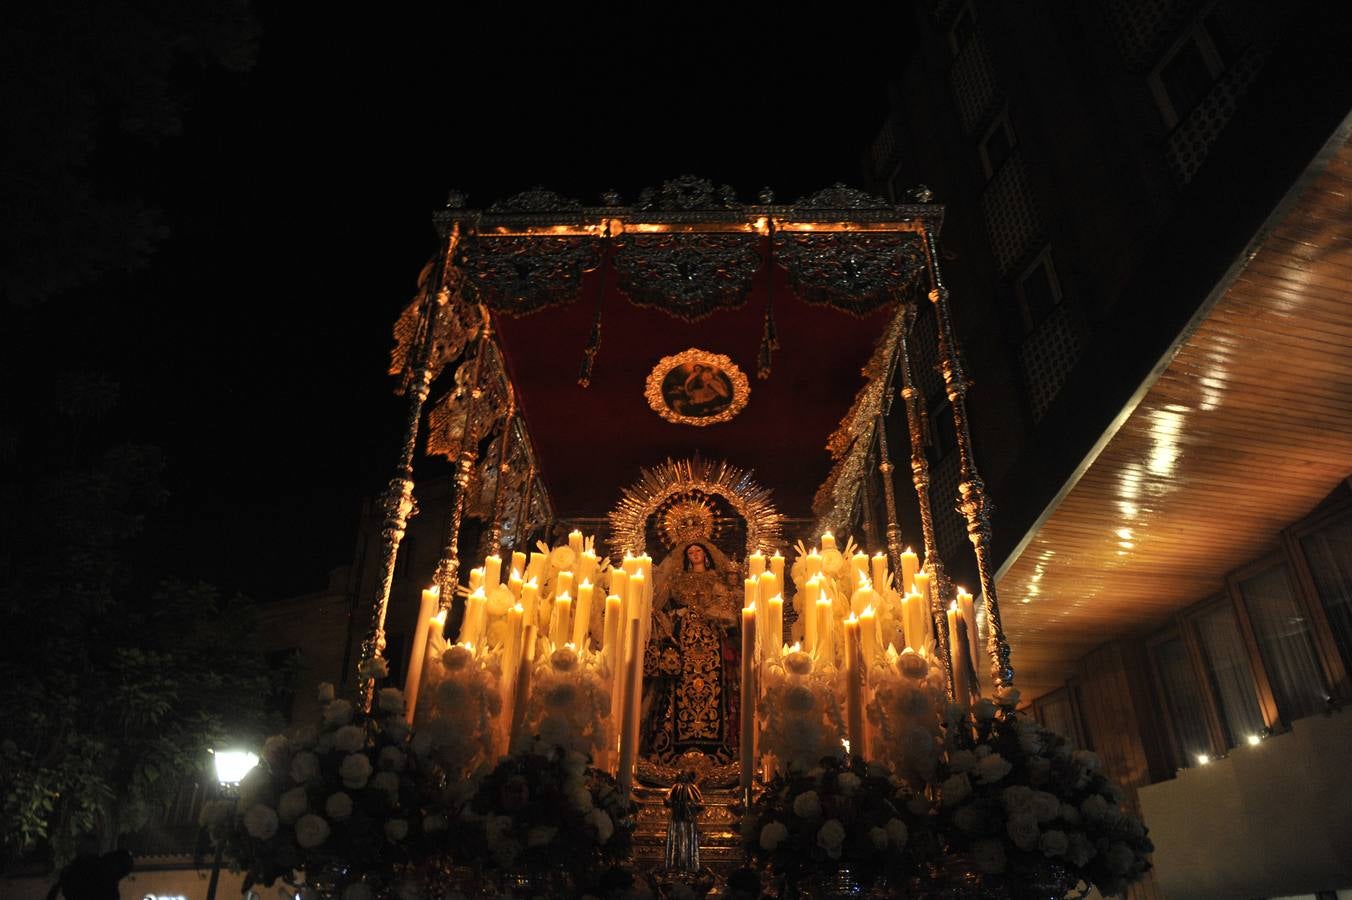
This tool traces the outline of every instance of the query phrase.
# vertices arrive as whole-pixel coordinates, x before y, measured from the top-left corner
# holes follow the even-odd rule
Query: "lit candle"
[[[854,554],[850,560],[850,565],[852,573],[852,579],[851,588],[858,588],[869,576],[869,558],[864,552],[860,551]]]
[[[630,553],[626,552],[624,559],[622,561],[622,567],[624,572],[631,576],[639,570],[639,559]]]
[[[501,584],[501,575],[502,561],[499,555],[494,554],[486,557],[484,568],[484,584],[486,592],[490,592]]]
[[[515,598],[519,601],[522,594],[523,581],[520,572],[514,566],[509,575],[508,586]]]
[[[820,595],[820,576],[814,576],[807,581],[805,592],[798,605],[800,616],[804,623],[804,639],[807,650],[810,654],[815,654],[817,641],[818,619],[816,612],[816,604]]]
[[[581,553],[583,549],[583,535],[580,530],[574,529],[568,535],[568,545],[575,555]]]
[[[741,703],[739,711],[741,729],[740,734],[741,783],[744,795],[749,795],[755,774],[756,701],[757,693],[755,681],[756,609],[752,606],[742,609]]]
[[[823,567],[823,561],[818,549],[812,548],[806,557],[806,574],[809,578],[821,574]]]
[[[567,592],[555,597],[552,612],[550,638],[556,649],[561,647],[569,641],[572,621],[571,613],[572,599]]]
[[[921,598],[919,606],[923,611],[923,615],[918,617],[920,623],[924,630],[923,636],[917,635],[914,639],[921,642],[914,645],[918,650],[924,640],[933,639],[933,622],[936,615],[932,593],[931,575],[923,571],[917,571],[913,577],[914,591]]]
[[[758,578],[758,599],[763,603],[768,602],[769,598],[779,593],[776,576],[771,571],[765,571],[760,574]]]
[[[767,628],[766,633],[762,638],[763,651],[768,659],[778,659],[782,653],[783,637],[783,595],[776,594],[767,601]]]
[[[971,698],[967,654],[964,644],[965,634],[960,613],[957,608],[957,603],[952,603],[949,608],[947,614],[951,665],[955,700],[964,707],[970,704]]]
[[[595,553],[589,550],[585,550],[580,554],[576,572],[579,583],[583,580],[592,581],[597,574],[598,564],[598,558]]]
[[[829,530],[822,535],[820,544],[822,552],[829,550],[837,549],[836,541],[834,536]]]
[[[917,554],[909,547],[900,554],[900,563],[902,571],[902,582],[898,590],[908,593],[915,589],[914,584],[914,579],[919,569],[919,562]]]
[[[744,579],[744,605],[749,606],[753,605],[759,597],[759,578],[754,576]]]
[[[537,579],[531,578],[524,583],[522,589],[521,603],[525,610],[525,622],[527,627],[539,625],[539,587]]]
[[[758,551],[749,555],[748,560],[748,571],[750,576],[757,577],[766,571],[766,557]]]
[[[781,593],[784,588],[785,557],[780,553],[776,553],[770,557],[769,562],[770,572],[776,577],[776,593]]]
[[[645,596],[646,580],[641,571],[636,571],[628,580],[629,599],[627,606],[627,614],[630,619],[637,619],[641,621]]]
[[[861,661],[860,621],[852,614],[844,621],[844,640],[846,691],[846,717],[847,731],[852,754],[866,757],[867,752],[864,734],[863,699],[863,675]]]
[[[532,552],[530,555],[530,560],[524,576],[525,580],[529,581],[533,579],[538,582],[543,580],[548,562],[548,554],[540,552]]]
[[[506,614],[507,636],[504,646],[501,668],[503,683],[504,708],[501,712],[501,719],[506,729],[506,740],[510,744],[512,735],[511,724],[515,718],[515,684],[519,671],[519,659],[521,655],[524,630],[524,607],[518,603],[508,609]]]
[[[871,579],[874,589],[880,591],[885,591],[887,587],[888,563],[886,555],[880,551],[871,558]]]
[[[517,664],[517,672],[514,685],[512,707],[512,716],[510,728],[509,749],[522,743],[524,739],[525,714],[529,697],[531,665],[533,660],[533,650],[538,628],[533,624],[528,624],[524,627],[521,650]]]
[[[873,605],[868,605],[859,617],[863,673],[866,681],[873,662],[876,658],[878,643],[878,623]]]
[[[972,673],[975,677],[974,689],[976,694],[980,694],[979,663],[979,652],[976,637],[976,624],[973,595],[960,587],[957,590],[957,599],[958,609],[964,624],[964,631]]]
[[[427,647],[428,631],[433,626],[431,621],[438,612],[440,607],[439,586],[435,586],[422,590],[416,628],[410,652],[404,689],[406,720],[411,724],[413,720]]]
[[[621,568],[611,568],[610,593],[621,598],[624,608],[623,612],[627,613],[628,591],[628,574]],[[621,618],[627,622],[627,614]],[[622,625],[620,634],[624,633],[624,626]]]
[[[878,594],[873,588],[867,576],[863,574],[863,578],[858,588],[851,594],[851,614],[858,616],[862,614],[864,608],[873,605],[878,602]]]
[[[511,571],[519,573],[524,573],[526,568],[527,558],[525,552],[516,551],[511,554]]]
[[[574,581],[574,573],[570,570],[559,571],[556,577],[553,591],[553,595],[556,597],[566,594],[571,594]]]
[[[611,593],[606,599],[603,652],[605,656],[611,698],[610,715],[605,727],[609,739],[604,749],[607,758],[600,764],[608,767],[615,762],[623,685],[622,678],[624,659],[623,634],[623,598]]]
[[[638,619],[631,619],[627,624],[627,633],[621,707],[621,720],[619,730],[619,761],[617,769],[617,785],[622,796],[626,798],[631,790],[637,740],[636,723],[638,711],[637,697],[640,690],[641,664],[643,653],[639,645],[640,625]]]
[[[594,588],[590,581],[584,579],[579,585],[575,618],[572,630],[572,642],[580,652],[586,649],[586,644],[585,640],[588,635],[590,627]]]
[[[835,665],[832,624],[833,620],[832,605],[830,599],[822,596],[816,603],[817,621],[817,660],[824,665]]]
[[[485,570],[481,567],[470,569],[468,586],[471,593],[475,590],[482,587],[484,583]]]

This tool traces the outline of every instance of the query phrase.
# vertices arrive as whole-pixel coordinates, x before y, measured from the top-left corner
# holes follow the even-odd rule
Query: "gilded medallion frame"
[[[664,357],[656,363],[646,379],[645,396],[651,409],[668,422],[699,427],[730,421],[744,409],[749,399],[750,384],[746,375],[728,356],[696,348],[690,348],[680,353]],[[704,400],[691,395],[690,382],[699,378],[698,390],[712,395]],[[709,410],[704,414],[696,414],[701,408]]]

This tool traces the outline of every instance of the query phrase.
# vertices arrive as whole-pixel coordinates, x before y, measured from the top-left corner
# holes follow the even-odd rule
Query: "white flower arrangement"
[[[522,736],[537,736],[546,743],[580,755],[584,762],[587,757],[595,757],[604,747],[611,704],[609,685],[604,668],[604,658],[598,653],[576,650],[570,644],[538,657],[532,674],[531,693],[524,714]]]
[[[412,745],[415,754],[432,757],[443,767],[452,781],[467,781],[487,769],[502,751],[499,723],[502,706],[500,690],[500,652],[475,654],[459,644],[446,648],[438,659],[427,666],[417,713],[422,728]]]
[[[873,667],[869,680],[874,693],[866,711],[874,736],[872,744],[873,756],[887,766],[916,790],[920,790],[933,779],[941,748],[941,714],[945,707],[944,674],[941,666],[927,649],[919,653],[908,649],[899,654],[890,645],[878,664]]]
[[[817,666],[809,654],[796,649],[780,659],[770,661],[765,668],[765,691],[761,709],[764,720],[760,746],[763,752],[771,754],[781,768],[804,770],[814,767],[824,757],[842,753],[841,739],[845,732],[844,714],[840,704],[841,691],[836,688],[839,674],[834,668]]]

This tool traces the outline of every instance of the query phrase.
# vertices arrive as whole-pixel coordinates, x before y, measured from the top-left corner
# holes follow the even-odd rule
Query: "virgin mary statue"
[[[738,567],[707,539],[680,542],[654,572],[653,621],[645,656],[645,684],[641,753],[666,764],[691,751],[699,751],[721,765],[737,758],[740,666]]]

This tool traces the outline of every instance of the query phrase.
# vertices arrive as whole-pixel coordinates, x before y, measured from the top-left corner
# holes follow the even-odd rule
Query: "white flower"
[[[318,703],[324,704],[332,702],[336,697],[334,684],[327,682],[322,682],[318,685],[317,692]]]
[[[340,791],[332,794],[325,801],[325,813],[332,819],[338,822],[349,817],[353,811],[353,802],[349,794]]]
[[[1135,860],[1135,853],[1124,842],[1113,842],[1109,847],[1104,858],[1104,862],[1110,872],[1119,875],[1127,874]]]
[[[581,695],[576,685],[571,682],[565,681],[556,684],[546,690],[544,700],[545,706],[551,709],[561,711],[571,709],[579,702]]]
[[[1096,849],[1091,841],[1082,832],[1075,832],[1069,835],[1069,848],[1067,852],[1067,860],[1076,867],[1084,867],[1096,854]]]
[[[880,850],[885,850],[889,842],[889,835],[885,828],[877,827],[872,827],[869,832],[869,838],[875,849]]]
[[[977,806],[972,804],[968,804],[959,807],[953,814],[953,823],[962,831],[969,834],[974,833],[982,827],[984,818]]]
[[[982,758],[978,763],[976,773],[978,780],[987,784],[992,784],[1001,780],[1012,770],[1012,765],[998,753],[993,753]]]
[[[1069,847],[1069,842],[1065,832],[1058,830],[1048,830],[1039,837],[1038,847],[1046,857],[1057,857],[1065,855]]]
[[[787,671],[797,676],[805,676],[811,673],[813,668],[813,662],[810,654],[801,650],[789,653],[784,659],[784,665]]]
[[[401,714],[404,709],[404,698],[402,693],[398,688],[390,687],[384,687],[378,693],[378,708],[382,711],[393,714]]]
[[[759,837],[759,843],[762,849],[773,852],[788,835],[788,829],[784,824],[778,821],[772,821],[762,827]]]
[[[972,711],[974,718],[978,721],[989,721],[994,719],[998,708],[994,702],[986,698],[981,698],[974,703],[972,707]]]
[[[1033,793],[1031,807],[1033,813],[1040,822],[1047,822],[1057,817],[1060,811],[1060,801],[1055,795],[1045,791],[1037,791]]]
[[[353,707],[350,701],[339,699],[328,703],[323,712],[323,719],[325,724],[335,726],[345,725],[351,721],[353,716]]]
[[[354,753],[345,757],[339,768],[339,775],[345,787],[356,790],[365,786],[372,772],[372,767],[369,759],[364,754]]]
[[[1006,811],[1012,814],[1017,813],[1031,813],[1033,804],[1033,790],[1025,785],[1012,785],[1002,790],[1001,799]]]
[[[253,804],[245,814],[243,820],[246,830],[250,836],[260,840],[268,840],[276,834],[278,827],[278,817],[276,812],[270,807],[263,804]]]
[[[930,810],[930,804],[925,796],[916,794],[909,799],[906,804],[908,811],[917,816],[924,816],[929,814]]]
[[[420,757],[424,757],[428,755],[433,748],[433,740],[430,734],[424,732],[420,732],[413,737],[411,744],[411,748],[416,755]]]
[[[1082,820],[1079,810],[1072,804],[1062,803],[1059,809],[1059,817],[1069,825],[1079,825]]]
[[[942,804],[946,806],[953,806],[970,796],[972,790],[970,782],[965,774],[956,774],[945,780],[941,785],[941,792]]]
[[[238,808],[247,809],[256,803],[270,804],[276,801],[277,794],[272,779],[271,774],[265,766],[257,766],[244,776],[239,786]]]
[[[294,782],[303,783],[320,776],[319,758],[313,753],[308,751],[300,751],[292,758],[289,770],[290,777]]]
[[[1024,813],[1011,815],[1007,822],[1006,830],[1010,838],[1016,846],[1023,850],[1030,850],[1037,846],[1039,838],[1039,830],[1036,818],[1030,814]]]
[[[861,779],[856,775],[850,772],[845,772],[840,775],[837,782],[842,793],[847,796],[852,795],[859,788],[862,783]]]
[[[846,834],[844,827],[840,821],[834,818],[826,821],[818,831],[816,842],[832,859],[838,859]]]
[[[382,771],[377,773],[371,781],[371,786],[377,789],[385,791],[389,796],[392,801],[397,799],[399,788],[399,779],[398,775],[390,771]]]
[[[1043,756],[1031,756],[1027,761],[1029,772],[1029,779],[1032,784],[1038,785],[1046,783],[1051,777],[1051,760]]]
[[[834,575],[839,573],[842,569],[845,561],[842,553],[836,549],[828,549],[821,552],[823,570],[827,573]]]
[[[385,824],[384,831],[386,839],[392,843],[397,843],[405,839],[408,835],[409,827],[407,820],[398,818],[388,820]]]
[[[443,832],[448,828],[448,820],[444,815],[438,814],[429,814],[424,817],[423,822],[423,832],[426,834],[431,834]]]
[[[1020,749],[1025,753],[1031,755],[1037,754],[1041,752],[1043,748],[1043,742],[1040,734],[1035,731],[1021,731],[1018,735]]]
[[[954,773],[964,773],[972,770],[977,765],[977,758],[971,751],[963,749],[954,751],[949,756],[949,768]]]
[[[382,725],[384,731],[393,742],[400,743],[407,737],[410,731],[410,727],[402,716],[390,716],[385,719]]]
[[[819,797],[816,791],[807,791],[794,798],[793,807],[795,814],[802,818],[815,818],[821,815],[821,807]]]
[[[361,749],[365,743],[365,732],[361,727],[354,725],[343,725],[334,733],[333,742],[334,748],[345,753],[353,753]]]
[[[614,824],[610,817],[603,809],[593,808],[585,817],[585,821],[592,825],[597,831],[598,844],[604,844],[612,837],[614,830]]]
[[[576,560],[576,555],[572,549],[566,545],[562,545],[551,550],[549,556],[549,562],[552,568],[560,570],[571,570]]]
[[[912,648],[908,648],[901,653],[897,663],[898,671],[907,678],[915,680],[923,679],[929,671],[929,664],[924,657],[917,653]]]
[[[890,818],[885,827],[888,837],[894,845],[900,848],[905,846],[908,840],[908,830],[906,824],[901,820],[897,818]]]
[[[1006,706],[1011,707],[1016,707],[1020,698],[1020,694],[1019,690],[1013,687],[1004,686],[1006,687],[997,687],[994,692],[996,699]]]
[[[1099,822],[1106,821],[1111,815],[1113,810],[1102,796],[1096,794],[1088,797],[1080,804],[1080,811],[1084,817],[1092,822]]]
[[[380,769],[396,772],[402,772],[406,766],[406,756],[398,747],[386,746],[380,751],[378,762]]]
[[[444,651],[441,659],[443,666],[450,671],[457,671],[465,669],[473,660],[473,654],[465,647],[457,643]]]
[[[554,840],[558,832],[558,828],[554,826],[535,825],[531,827],[526,834],[527,847],[541,847],[546,846]]]
[[[364,680],[379,680],[389,676],[388,662],[381,656],[377,655],[369,660],[361,662],[358,667],[359,676]]]
[[[271,763],[283,761],[291,743],[284,735],[272,735],[266,739],[262,752],[263,757]]]
[[[295,824],[296,841],[303,848],[307,849],[317,847],[326,841],[330,833],[330,827],[327,821],[320,816],[313,814],[308,814],[301,817]]]
[[[571,672],[577,667],[578,655],[574,649],[570,647],[564,646],[557,649],[551,654],[550,661],[552,667],[556,672],[565,673]]]
[[[1088,772],[1098,771],[1101,766],[1101,762],[1098,756],[1091,751],[1077,750],[1072,755],[1072,759],[1082,768]]]
[[[348,885],[344,891],[342,896],[342,900],[374,900],[374,895],[371,887],[364,882],[355,882]]]
[[[297,787],[283,793],[279,801],[278,810],[278,816],[282,822],[290,823],[295,821],[308,811],[309,805],[305,787]]]
[[[592,798],[589,790],[584,785],[567,791],[567,797],[571,805],[578,811],[584,813],[590,811],[593,805]]]
[[[1006,866],[1006,858],[1001,840],[982,840],[973,843],[973,858],[979,870],[984,873],[995,874],[1003,872]]]
[[[816,697],[810,689],[801,685],[792,685],[784,692],[784,707],[791,712],[802,714],[811,712],[816,704]]]
[[[580,778],[585,774],[587,767],[587,757],[583,754],[576,751],[570,750],[565,755],[562,761],[562,767],[568,777],[575,777]]]

